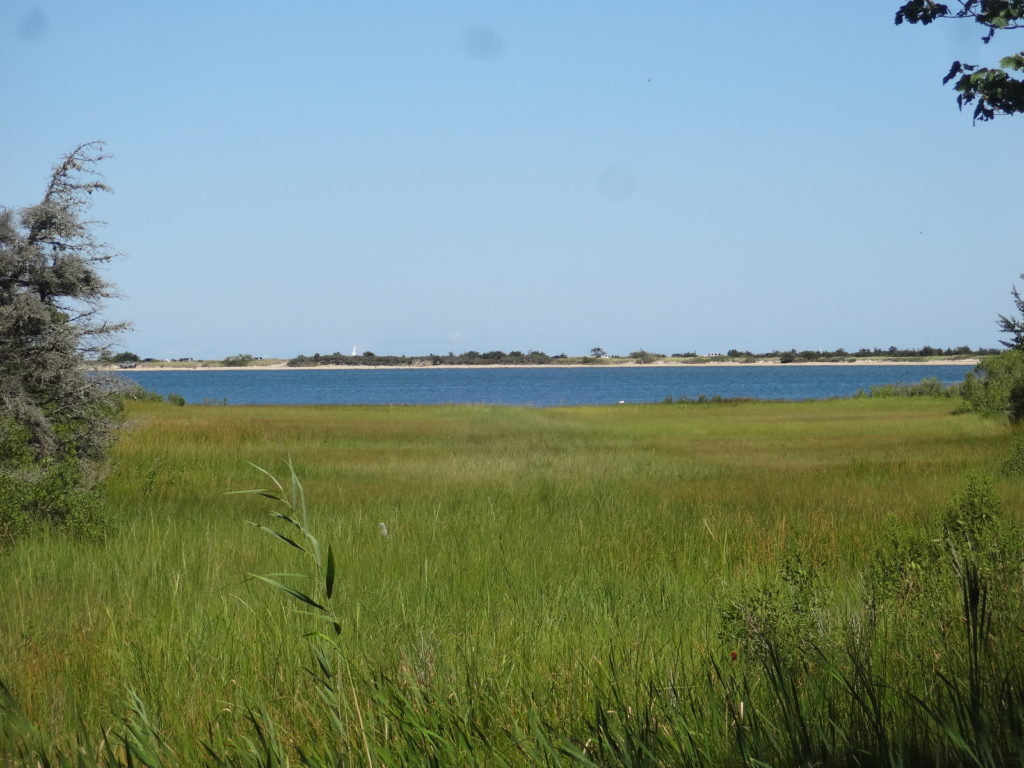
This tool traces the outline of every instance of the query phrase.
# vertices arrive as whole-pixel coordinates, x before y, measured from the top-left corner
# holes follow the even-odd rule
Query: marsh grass
[[[897,397],[960,398],[963,386],[960,382],[946,385],[934,377],[923,379],[914,383],[898,382],[885,385],[872,386],[869,391],[857,390],[856,397],[888,398]]]
[[[222,408],[136,403],[107,486],[109,513],[119,522],[102,542],[53,535],[20,542],[0,557],[5,609],[0,615],[0,676],[10,690],[0,734],[0,757],[14,765],[79,758],[89,764],[358,765],[717,765],[727,763],[913,764],[915,755],[937,756],[935,764],[965,765],[978,720],[998,711],[1003,734],[1020,720],[1020,664],[1008,650],[1020,644],[1011,632],[983,687],[1004,710],[975,706],[960,636],[956,582],[922,602],[878,598],[877,611],[868,610],[866,574],[881,552],[928,552],[893,530],[926,531],[974,467],[994,474],[1009,453],[1010,435],[997,423],[950,414],[950,402],[926,397],[799,403],[742,403],[711,409],[650,406],[538,410],[484,407]],[[279,472],[291,456],[305,491],[293,498],[294,481],[273,485],[269,507],[307,512],[272,524],[304,549],[251,529],[261,511],[247,495],[222,495],[268,479],[247,462]],[[736,629],[777,615],[801,616],[804,623],[754,641]],[[1007,476],[994,486],[1012,520],[1023,496],[1019,482]],[[259,574],[307,596],[330,614],[305,602],[246,574]],[[304,637],[321,631],[331,644]]]

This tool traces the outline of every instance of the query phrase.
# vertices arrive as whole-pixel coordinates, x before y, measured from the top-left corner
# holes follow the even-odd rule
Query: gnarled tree
[[[116,254],[94,235],[99,223],[84,218],[94,192],[110,191],[95,167],[105,158],[102,142],[90,142],[77,147],[55,166],[41,202],[18,210],[0,208],[0,492],[6,496],[0,507],[0,539],[19,521],[42,517],[61,522],[70,514],[70,497],[91,487],[112,438],[117,416],[117,401],[107,380],[89,370],[88,363],[106,349],[124,324],[106,322],[101,314],[105,300],[114,294],[98,270]]]

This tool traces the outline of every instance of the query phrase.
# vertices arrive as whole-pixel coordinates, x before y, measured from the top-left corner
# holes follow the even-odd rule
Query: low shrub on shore
[[[868,392],[859,389],[855,396],[860,397],[886,398],[897,397],[908,397],[953,398],[961,396],[963,388],[963,383],[957,383],[945,385],[935,377],[929,377],[915,383],[906,383],[900,382],[884,385],[872,386]]]
[[[994,356],[983,359],[974,372],[968,373],[960,390],[964,400],[963,410],[989,416],[1008,416],[1011,423],[1017,423],[1024,419],[1024,350],[1011,349]]]

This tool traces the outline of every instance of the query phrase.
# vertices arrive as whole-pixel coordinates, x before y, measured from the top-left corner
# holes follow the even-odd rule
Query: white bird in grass
[[[379,529],[382,536],[386,538],[389,534],[388,528],[385,523],[386,522],[381,521],[378,525],[379,525]]]

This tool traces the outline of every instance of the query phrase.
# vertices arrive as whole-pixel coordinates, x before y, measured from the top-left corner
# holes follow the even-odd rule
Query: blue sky
[[[368,349],[383,355],[495,349],[581,354],[596,345],[621,354],[641,348],[661,352],[996,344],[995,314],[1012,310],[1009,289],[1020,273],[1019,206],[1021,118],[974,125],[940,81],[954,58],[989,65],[1021,44],[1010,31],[984,47],[972,23],[894,27],[897,1],[753,3],[627,2],[237,2],[157,4],[135,0],[8,0],[0,6],[0,68],[6,75],[0,147],[0,204],[16,208],[39,200],[55,159],[81,142],[102,138],[115,156],[103,168],[116,193],[97,202],[93,213],[108,223],[102,236],[124,254],[106,273],[123,294],[107,314],[135,323],[122,346],[145,356],[216,358],[239,353],[276,356]]]

